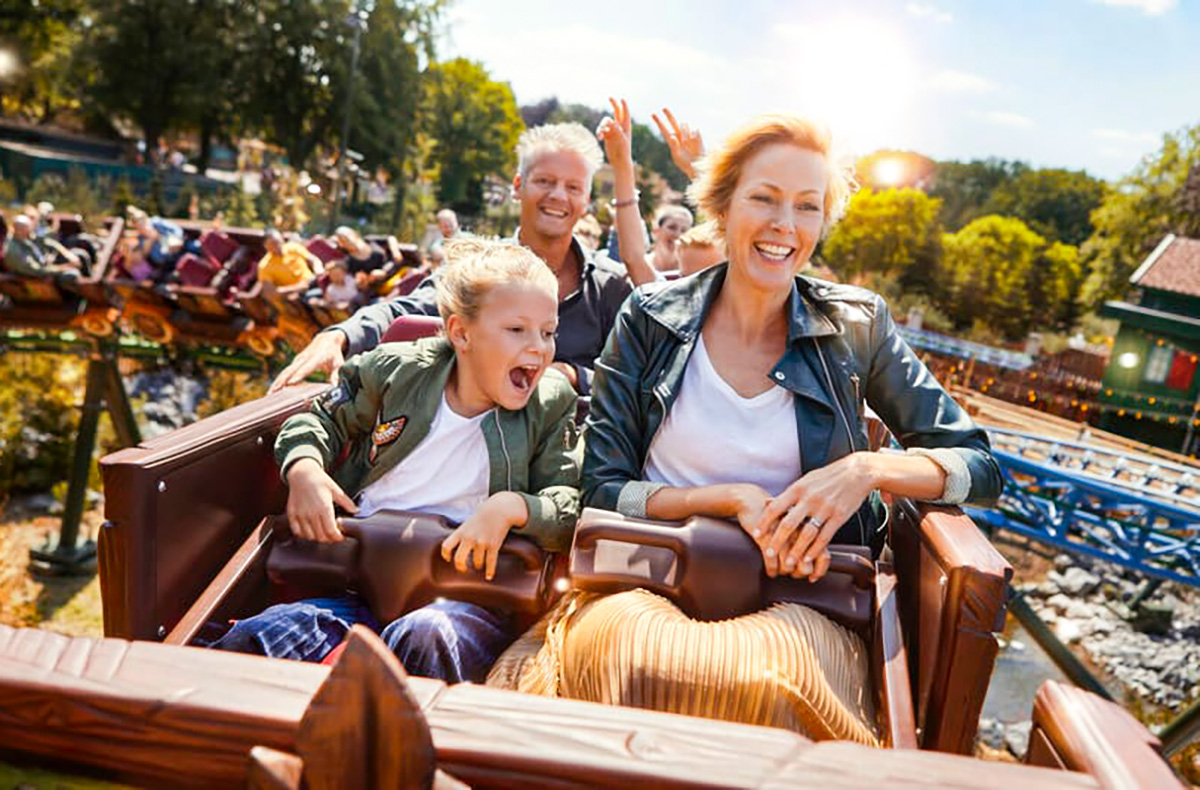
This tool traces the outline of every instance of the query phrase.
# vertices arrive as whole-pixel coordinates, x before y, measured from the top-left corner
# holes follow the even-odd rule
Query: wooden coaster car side
[[[1130,788],[1105,773],[1086,774],[972,760],[964,757],[911,750],[875,750],[849,743],[815,743],[787,731],[567,700],[550,699],[465,684],[448,687],[438,681],[407,677],[377,636],[357,627],[345,651],[333,668],[194,648],[110,639],[69,638],[47,632],[0,627],[0,736],[5,748],[61,766],[91,766],[107,770],[116,778],[148,786],[213,787],[349,787],[454,786],[454,777],[472,787],[820,788],[824,790],[877,787],[1050,790],[1054,788]],[[1056,748],[1084,727],[1097,745],[1128,735],[1086,706],[1046,732]],[[1115,749],[1115,762],[1148,759]],[[1141,765],[1126,765],[1129,775],[1146,775]]]
[[[271,599],[265,568],[269,531],[264,529],[264,518],[283,511],[286,495],[271,453],[274,436],[284,418],[303,409],[321,385],[305,385],[250,403],[102,459],[107,518],[98,543],[107,635],[136,639],[164,639],[184,645],[193,639],[206,622],[244,616]],[[895,596],[911,680],[914,713],[921,747],[969,753],[997,648],[994,633],[1003,625],[1004,589],[1011,570],[972,523],[955,510],[918,506],[902,499],[892,505],[891,524],[896,573]]]

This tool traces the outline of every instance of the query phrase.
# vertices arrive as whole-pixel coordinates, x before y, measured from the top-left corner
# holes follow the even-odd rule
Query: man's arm
[[[379,345],[386,330],[396,318],[407,314],[438,315],[432,276],[422,282],[409,296],[360,308],[351,318],[320,332],[275,379],[268,392],[276,392],[287,386],[302,383],[314,372],[323,372],[330,376],[331,383],[337,383],[337,372],[346,358],[372,349]]]

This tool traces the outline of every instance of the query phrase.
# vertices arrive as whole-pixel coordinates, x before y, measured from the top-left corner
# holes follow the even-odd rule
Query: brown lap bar
[[[158,786],[229,787],[244,785],[253,775],[255,786],[295,787],[298,768],[312,790],[333,786],[398,786],[398,781],[432,776],[423,731],[427,720],[438,768],[474,787],[807,787],[825,789],[891,787],[1034,789],[1098,787],[1088,776],[911,751],[881,751],[837,743],[815,744],[786,731],[570,701],[547,699],[464,684],[450,688],[437,681],[406,677],[375,635],[356,627],[346,653],[334,668],[184,647],[65,637],[41,631],[0,628],[0,744],[47,760],[105,768],[123,780]]]

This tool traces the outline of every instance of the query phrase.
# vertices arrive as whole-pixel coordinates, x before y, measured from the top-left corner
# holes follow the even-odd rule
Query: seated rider
[[[554,366],[568,376],[579,395],[589,394],[593,362],[600,352],[619,308],[631,291],[623,268],[582,246],[572,233],[576,223],[589,207],[594,173],[603,162],[603,155],[593,133],[576,123],[560,123],[528,128],[519,138],[516,149],[518,167],[513,179],[513,192],[520,204],[520,223],[513,241],[534,251],[557,275],[560,326]],[[394,319],[407,314],[436,315],[436,272],[406,296],[377,303],[358,310],[352,318],[318,333],[310,343],[274,381],[270,391],[301,382],[315,370],[335,374],[344,357],[374,348]]]
[[[442,557],[464,573],[470,565],[493,578],[500,546],[511,529],[550,551],[568,550],[578,512],[578,466],[574,451],[575,394],[563,375],[546,370],[554,356],[558,287],[553,273],[525,247],[492,242],[457,241],[436,288],[445,336],[383,345],[344,364],[339,383],[314,402],[310,413],[291,417],[280,431],[275,451],[289,490],[287,511],[291,529],[300,538],[328,542],[341,541],[334,505],[363,517],[383,509],[427,512],[462,524],[442,544]],[[354,623],[366,623],[377,630],[411,673],[452,682],[482,680],[494,660],[515,636],[515,621],[508,613],[454,600],[439,600],[388,623],[377,623],[362,599],[351,595],[277,605],[234,626],[214,647],[317,662],[338,645]],[[350,446],[348,460],[333,468],[347,442]]]
[[[174,272],[175,264],[185,250],[184,232],[179,225],[159,217],[151,217],[137,207],[130,207],[128,211],[133,229],[136,233],[136,241],[130,253],[131,262],[126,267],[136,279],[151,279],[159,283],[168,281]]]
[[[278,230],[270,229],[264,236],[264,245],[267,251],[258,264],[257,276],[260,282],[268,283],[278,288],[307,284],[323,271],[323,265],[319,258],[298,242],[286,241]]]
[[[4,268],[8,273],[30,277],[75,277],[79,276],[78,262],[73,253],[63,247],[52,239],[38,239],[34,237],[35,228],[34,223],[25,213],[14,215],[12,221],[12,235],[5,246],[3,260]],[[62,263],[56,262],[56,256],[66,262]]]
[[[729,519],[751,536],[760,549],[766,574],[818,581],[830,568],[829,543],[866,545],[878,556],[886,538],[880,493],[945,504],[994,500],[1002,488],[1001,475],[986,436],[938,383],[904,341],[881,297],[861,288],[832,284],[801,275],[818,242],[842,213],[851,185],[836,163],[827,131],[793,116],[764,116],[743,127],[701,164],[690,193],[724,239],[727,261],[685,278],[640,287],[624,305],[597,365],[582,466],[584,504],[630,517],[672,521],[701,516]],[[861,716],[869,669],[862,640],[799,604],[786,603],[717,625],[686,623],[672,605],[640,589],[594,600],[570,593],[498,663],[489,682],[527,691],[800,729],[815,737],[812,699],[839,700],[851,712],[841,733],[857,732],[865,743],[874,739],[853,721],[870,726],[870,716]],[[907,450],[902,453],[870,452],[863,409],[869,403]],[[631,136],[627,110],[600,126],[612,160],[624,160]],[[637,222],[632,179],[617,168],[615,186],[620,227]],[[840,693],[797,693],[818,673]],[[828,655],[832,668],[820,660],[821,646],[836,645]],[[622,240],[640,248],[639,234],[629,233]]]

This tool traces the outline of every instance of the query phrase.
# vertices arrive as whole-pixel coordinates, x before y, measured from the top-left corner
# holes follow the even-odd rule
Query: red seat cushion
[[[220,266],[215,261],[207,260],[196,255],[189,253],[182,256],[176,265],[176,273],[180,283],[186,286],[192,286],[201,287],[209,285],[216,273],[220,270]]]
[[[390,324],[382,339],[382,342],[405,342],[436,335],[441,329],[443,324],[441,318],[433,316],[415,315],[406,315],[398,318]]]
[[[240,245],[230,237],[222,233],[210,231],[204,234],[200,241],[200,245],[205,254],[219,263],[224,263],[237,251]]]
[[[309,251],[318,257],[323,263],[327,263],[333,260],[346,256],[340,249],[328,241],[321,237],[315,237],[307,242],[306,247]]]

